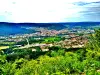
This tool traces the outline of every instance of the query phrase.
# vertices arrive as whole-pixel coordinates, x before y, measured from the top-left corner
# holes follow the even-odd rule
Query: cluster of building
[[[84,47],[84,46],[88,41],[88,39],[86,37],[82,36],[78,36],[73,34],[73,35],[70,36],[69,34],[69,39],[66,39],[55,44],[59,46],[60,46],[64,48],[80,48]],[[68,38],[68,36],[66,37],[65,35],[65,38]]]
[[[4,36],[0,36],[0,39],[3,39],[7,41],[11,41],[18,42],[23,41],[24,38],[34,37],[38,37],[36,38],[43,36],[43,37],[52,36],[56,36],[60,34],[64,34],[68,32],[69,31],[64,29],[62,30],[53,30],[43,29],[43,28],[36,31],[38,32],[27,34],[19,34],[7,36],[3,37]]]
[[[17,35],[19,34],[15,35],[11,35],[8,37],[2,37],[1,35],[0,40],[1,38],[3,43],[4,41],[13,42],[19,42],[25,40],[26,38],[33,37],[37,37],[34,39],[41,39],[40,36],[45,36],[43,37],[49,36],[53,36],[62,35],[60,36],[65,38],[65,39],[58,42],[56,42],[48,44],[44,43],[45,44],[41,43],[38,43],[29,45],[29,44],[25,46],[21,46],[20,44],[20,46],[18,45],[20,49],[25,48],[36,47],[36,46],[40,47],[42,51],[48,51],[49,49],[47,48],[54,46],[60,46],[64,48],[80,48],[84,46],[87,42],[88,41],[87,38],[88,34],[95,32],[93,30],[83,30],[85,29],[81,30],[79,29],[75,30],[77,29],[70,30],[66,29],[58,30],[51,30],[43,28],[39,28],[38,30],[37,28],[37,32],[29,34],[25,34]],[[34,48],[32,48],[32,51],[36,51],[36,49]],[[84,35],[79,35],[79,34],[83,34]],[[84,31],[84,33],[82,32]]]
[[[70,33],[72,34],[70,34],[66,36],[67,35],[63,36],[64,39],[65,37],[65,39],[58,42],[48,43],[50,44],[46,43],[38,43],[30,44],[28,43],[27,45],[19,47],[21,49],[28,48],[32,48],[32,51],[37,51],[35,47],[39,47],[41,50],[42,51],[49,51],[49,48],[53,46],[58,46],[64,48],[80,48],[84,47],[84,46],[88,41],[88,39],[86,37],[82,36],[81,36],[74,34]]]

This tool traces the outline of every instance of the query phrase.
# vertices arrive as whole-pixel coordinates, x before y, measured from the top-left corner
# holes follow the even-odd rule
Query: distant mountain
[[[66,28],[67,27],[72,28],[76,26],[80,26],[84,27],[91,26],[100,25],[100,22],[74,22],[60,23],[14,23],[0,22],[0,35],[11,35],[18,34],[31,33],[36,32],[33,30],[31,30],[23,28],[22,27],[22,26],[26,27],[24,26],[29,27],[44,27],[50,29],[60,30]]]
[[[47,27],[51,28],[49,27],[54,28],[61,29],[66,27],[66,25],[73,26],[87,26],[96,25],[100,24],[100,22],[66,22],[62,23],[64,22],[60,23],[62,22],[58,23],[10,23],[4,22],[0,22],[0,25],[4,25],[13,26],[11,25],[16,26],[26,26],[39,27]]]
[[[59,30],[65,28],[66,27],[65,24],[67,23],[13,23],[1,22],[0,25],[1,25],[5,26],[3,25],[8,26],[15,26],[19,27],[23,26],[30,27],[45,27],[46,28]]]

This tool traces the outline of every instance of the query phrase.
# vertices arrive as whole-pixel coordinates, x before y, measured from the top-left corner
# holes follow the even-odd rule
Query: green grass
[[[9,46],[0,46],[0,50],[9,48]]]

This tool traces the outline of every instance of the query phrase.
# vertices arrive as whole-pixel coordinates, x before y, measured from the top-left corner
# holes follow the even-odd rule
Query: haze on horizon
[[[89,21],[96,22],[100,22],[100,0],[0,0],[0,22],[27,22],[42,23],[59,22],[91,22]]]

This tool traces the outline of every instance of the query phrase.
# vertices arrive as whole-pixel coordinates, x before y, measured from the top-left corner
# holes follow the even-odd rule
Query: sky
[[[59,22],[91,22],[89,21],[97,22],[99,21],[100,23],[100,0],[0,0],[0,22],[27,22],[42,23]]]

